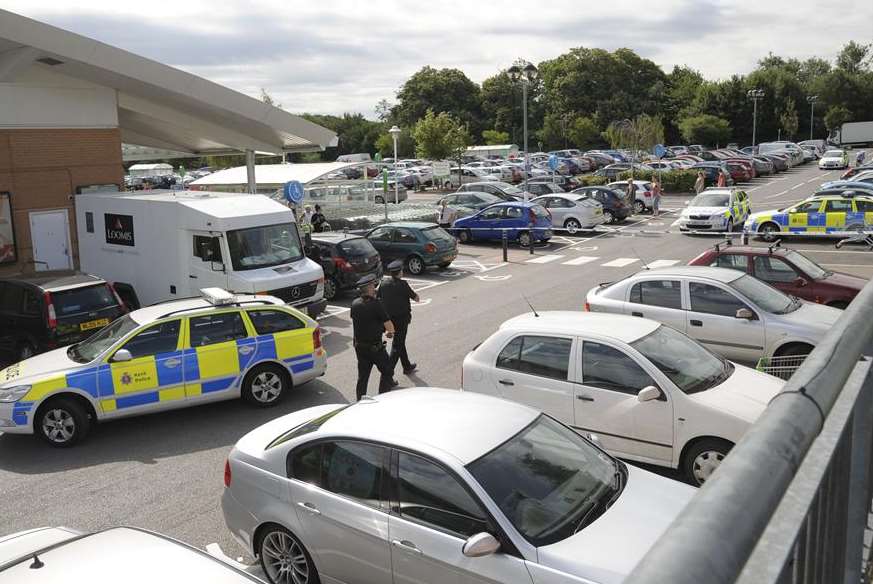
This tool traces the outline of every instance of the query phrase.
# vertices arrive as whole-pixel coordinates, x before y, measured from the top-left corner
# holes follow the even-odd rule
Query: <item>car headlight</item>
[[[26,395],[30,391],[31,387],[30,385],[23,385],[21,386],[17,386],[6,388],[0,388],[0,403],[9,403],[16,402]]]

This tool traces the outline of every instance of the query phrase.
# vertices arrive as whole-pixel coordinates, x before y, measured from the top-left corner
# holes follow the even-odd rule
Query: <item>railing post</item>
[[[502,229],[502,250],[503,262],[508,262],[508,240],[507,233],[506,229]]]
[[[873,440],[873,380],[869,375],[863,385],[853,412],[850,445],[851,449],[849,471],[847,502],[844,567],[843,571],[845,584],[853,584],[861,581],[865,525],[867,525],[871,502],[869,497],[871,452],[871,440]]]
[[[529,225],[529,232],[528,230],[530,240],[529,251],[530,255],[534,255],[534,225],[532,221]]]

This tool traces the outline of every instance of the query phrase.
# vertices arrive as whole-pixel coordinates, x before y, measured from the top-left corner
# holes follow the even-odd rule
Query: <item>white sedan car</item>
[[[818,165],[820,169],[844,169],[848,167],[848,154],[843,150],[833,149],[825,152],[819,160]]]
[[[585,306],[588,311],[621,314],[652,319],[669,325],[695,339],[712,350],[730,359],[743,362],[755,362],[762,357],[807,355],[843,313],[839,309],[803,301],[788,295],[753,277],[733,269],[701,266],[678,267],[644,270],[613,284],[603,284],[592,289],[587,294]]]
[[[351,584],[413,583],[442,584],[619,584],[689,502],[693,488],[620,462],[566,426],[527,406],[488,396],[449,390],[419,388],[395,391],[349,405],[323,405],[288,414],[251,431],[238,442],[228,457],[221,508],[232,535],[261,562],[271,583],[313,584],[317,582]]]
[[[627,316],[573,312],[548,312],[518,316],[508,321],[466,357],[463,364],[463,390],[499,396],[531,405],[584,434],[596,434],[604,447],[614,456],[679,469],[697,486],[706,481],[727,454],[785,383],[781,380],[725,360],[674,329],[651,320]]]
[[[606,222],[602,207],[600,203],[586,196],[572,193],[560,194],[545,195],[534,198],[531,202],[540,204],[548,210],[552,219],[552,226],[558,230],[565,230],[572,235],[581,229],[591,229]]]

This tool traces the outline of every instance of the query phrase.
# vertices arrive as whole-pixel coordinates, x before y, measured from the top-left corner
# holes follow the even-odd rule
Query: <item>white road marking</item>
[[[320,320],[340,315],[351,310],[349,307],[345,307],[332,305],[327,305],[323,313],[317,317],[317,320]]]
[[[482,281],[504,281],[509,279],[513,276],[510,273],[505,275],[496,275],[492,276],[488,275],[478,275],[473,277]]]
[[[552,262],[563,258],[563,255],[546,255],[544,256],[536,257],[532,259],[526,260],[526,263],[532,263],[543,264]]]
[[[639,261],[637,258],[618,258],[611,261],[600,265],[603,267],[624,267]]]
[[[593,252],[598,250],[598,246],[584,246],[580,247],[576,247],[572,249],[575,251],[584,252]]]
[[[665,267],[670,267],[680,263],[680,260],[668,260],[660,259],[654,261],[647,264],[646,263],[647,267],[651,269]]]
[[[580,256],[573,259],[562,263],[562,265],[567,265],[576,266],[585,264],[600,259],[599,257],[585,256]]]
[[[764,197],[766,199],[770,199],[783,195],[788,192],[788,190],[784,190],[775,194]]]
[[[803,186],[804,184],[805,183],[800,183],[791,187],[789,190],[794,190]]]

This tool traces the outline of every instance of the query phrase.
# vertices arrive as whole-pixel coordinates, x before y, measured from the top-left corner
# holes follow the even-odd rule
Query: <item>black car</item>
[[[727,167],[721,163],[715,162],[704,162],[702,163],[698,163],[691,167],[691,170],[695,172],[702,171],[704,174],[705,186],[717,186],[719,171],[721,170],[725,176],[726,186],[731,186],[734,182]]]
[[[329,301],[333,300],[345,290],[352,289],[361,278],[372,273],[381,278],[383,270],[379,253],[369,240],[362,236],[338,232],[311,233],[311,247],[308,253],[309,257],[321,265],[325,275],[324,298]]]
[[[102,279],[92,275],[68,272],[14,277],[0,279],[0,359],[13,362],[28,358],[38,353],[79,342],[127,312],[126,307],[110,284]]]
[[[576,189],[571,192],[575,194],[583,195],[600,203],[603,209],[604,218],[608,224],[618,223],[628,218],[632,213],[632,209],[626,203],[626,196],[624,192],[615,190],[602,186],[590,186]]]
[[[565,194],[565,191],[561,187],[554,183],[548,182],[528,182],[528,191],[532,197],[555,194]]]
[[[515,202],[523,200],[523,191],[517,187],[508,183],[497,181],[483,181],[463,184],[456,192],[459,193],[467,192],[486,193],[493,195],[505,202]]]

